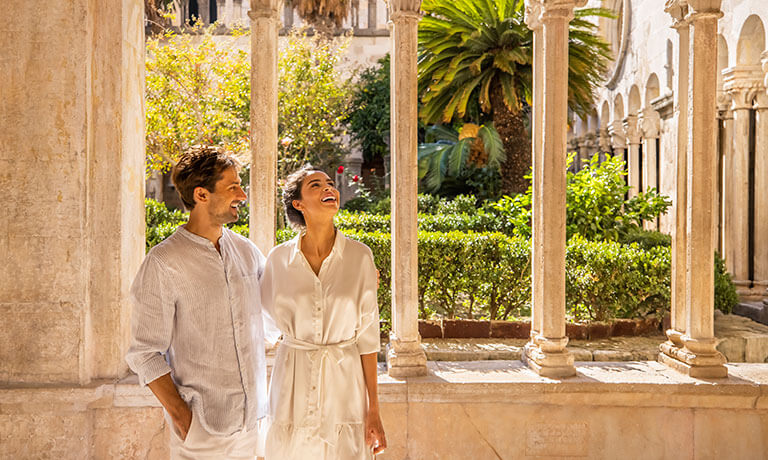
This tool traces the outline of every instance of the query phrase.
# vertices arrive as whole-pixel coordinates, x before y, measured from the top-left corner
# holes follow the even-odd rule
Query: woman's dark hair
[[[215,189],[215,185],[220,179],[223,171],[231,167],[237,170],[241,167],[239,162],[222,147],[203,145],[197,145],[192,147],[183,154],[172,170],[172,180],[187,210],[191,210],[195,207],[194,192],[195,188],[202,187],[213,193]]]
[[[321,170],[308,163],[303,166],[303,167],[289,175],[286,179],[282,192],[282,201],[289,224],[296,230],[300,230],[306,227],[306,222],[302,213],[293,206],[293,201],[301,199],[301,189],[304,179],[308,176],[316,172],[322,172]]]

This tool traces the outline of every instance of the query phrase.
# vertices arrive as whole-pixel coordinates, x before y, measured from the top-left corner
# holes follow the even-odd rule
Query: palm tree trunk
[[[491,90],[491,104],[493,108],[493,119],[494,125],[501,138],[506,154],[506,161],[501,164],[501,194],[510,195],[518,193],[524,193],[531,184],[523,177],[530,172],[532,157],[530,140],[527,133],[522,113],[518,111],[514,112],[507,107],[503,100],[502,89],[497,83]]]

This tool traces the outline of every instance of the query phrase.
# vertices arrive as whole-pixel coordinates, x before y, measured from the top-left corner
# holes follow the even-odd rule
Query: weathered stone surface
[[[110,408],[93,411],[92,418],[94,427],[91,451],[92,458],[115,459],[167,459],[169,455],[169,431],[166,425],[162,409],[156,408]]]
[[[3,319],[0,333],[0,385],[16,382],[44,382],[48,381],[71,382],[79,382],[81,344],[79,335],[83,319],[83,306],[66,302],[58,303],[0,303],[0,315]]]
[[[59,413],[47,412],[28,414],[15,410],[9,411],[5,408],[0,414],[0,430],[3,434],[0,458],[7,459],[48,459],[52,460],[67,459],[81,459],[90,458],[89,442],[91,434],[91,427],[86,413]]]

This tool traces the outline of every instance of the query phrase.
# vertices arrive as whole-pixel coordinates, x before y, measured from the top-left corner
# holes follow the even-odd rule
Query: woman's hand
[[[368,446],[373,449],[373,454],[376,455],[384,451],[387,446],[387,443],[381,419],[378,411],[373,411],[369,410],[366,416],[365,423],[365,441]]]

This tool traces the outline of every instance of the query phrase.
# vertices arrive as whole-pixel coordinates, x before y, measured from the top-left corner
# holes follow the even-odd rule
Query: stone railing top
[[[379,369],[379,394],[382,403],[414,402],[444,403],[449,402],[496,403],[514,401],[518,403],[597,406],[604,405],[635,407],[692,407],[734,409],[768,409],[768,364],[728,364],[728,377],[723,379],[703,380],[689,377],[655,361],[578,363],[576,367],[577,375],[562,381],[541,377],[519,361],[487,361],[453,362],[428,362],[428,376],[397,379],[388,376],[381,365]],[[0,399],[5,404],[41,405],[39,407],[64,406],[83,409],[97,407],[160,407],[148,388],[139,386],[134,375],[118,382],[101,381],[85,387],[59,386],[47,388],[36,387],[0,388]]]

